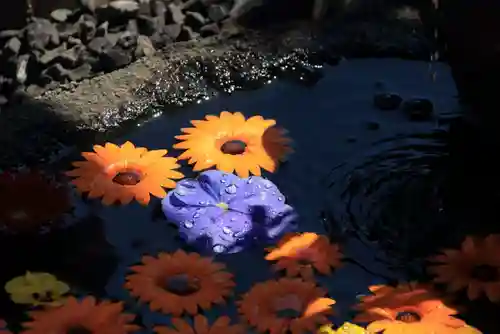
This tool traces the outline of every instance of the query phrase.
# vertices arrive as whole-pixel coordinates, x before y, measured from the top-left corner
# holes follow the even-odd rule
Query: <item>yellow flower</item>
[[[354,324],[347,322],[340,327],[336,330],[332,328],[332,325],[325,325],[321,327],[320,328],[317,333],[318,334],[367,334],[368,332],[363,328]]]
[[[26,272],[26,274],[12,279],[5,284],[5,291],[9,294],[12,301],[17,304],[25,304],[37,306],[42,305],[59,305],[63,298],[63,295],[69,292],[70,288],[67,284],[59,280],[53,275],[46,273],[36,273]]]

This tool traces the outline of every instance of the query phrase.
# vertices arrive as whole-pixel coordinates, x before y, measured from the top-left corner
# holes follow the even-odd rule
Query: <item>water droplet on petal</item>
[[[221,253],[225,252],[227,248],[223,245],[218,244],[213,246],[213,251],[216,253]]]
[[[183,223],[184,227],[189,229],[193,227],[194,226],[194,222],[190,220],[185,221]]]
[[[234,184],[227,186],[225,189],[226,193],[231,194],[235,194],[237,191],[237,189],[235,185]]]
[[[247,184],[251,184],[253,182],[253,178],[251,175],[249,178],[248,176],[247,183]]]
[[[225,226],[222,228],[223,233],[228,234],[228,235],[232,234],[232,231],[229,227]]]
[[[225,178],[229,175],[225,173],[221,175],[223,176],[221,177]]]
[[[199,201],[199,205],[206,205],[208,204],[204,201]]]
[[[266,189],[269,189],[273,187],[273,184],[269,181],[265,181],[264,186]]]
[[[226,180],[222,179],[221,178],[220,183],[224,183],[222,184],[226,183]]]
[[[237,219],[233,217],[233,218],[230,219],[231,222],[235,222]]]
[[[283,201],[285,199],[283,197],[279,196],[278,199],[279,201]]]
[[[200,217],[201,215],[201,214],[197,212],[193,214],[193,219],[196,219]]]
[[[180,196],[185,196],[187,193],[186,189],[181,186],[175,189],[175,193]]]

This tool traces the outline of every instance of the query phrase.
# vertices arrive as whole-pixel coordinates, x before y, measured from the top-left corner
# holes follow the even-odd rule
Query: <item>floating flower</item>
[[[258,283],[251,288],[251,290],[244,295],[242,300],[238,303],[241,316],[260,333],[278,334],[288,332],[295,334],[299,334],[307,332],[313,332],[321,325],[329,323],[327,316],[333,314],[333,309],[330,307],[335,304],[335,300],[325,297],[326,291],[313,283],[296,279],[282,278],[282,279]]]
[[[380,285],[369,288],[373,295],[365,296],[361,298],[361,303],[354,307],[361,312],[352,321],[359,323],[369,323],[367,328],[368,332],[391,334],[410,333],[419,334],[437,333],[441,334],[452,333],[456,333],[457,329],[467,326],[462,320],[453,317],[459,312],[447,306],[426,286],[413,283],[407,283],[393,287]]]
[[[357,325],[347,322],[341,326],[337,329],[335,330],[331,324],[322,326],[317,332],[317,334],[368,334],[368,332],[363,328]]]
[[[69,297],[64,304],[58,307],[35,311],[29,313],[32,320],[23,324],[25,329],[20,334],[76,333],[87,334],[87,333],[98,334],[123,334],[137,331],[139,327],[131,323],[134,319],[134,315],[122,313],[123,309],[122,303],[115,303],[107,301],[101,302],[97,302],[94,297],[85,297],[83,300],[79,301],[73,297]]]
[[[176,189],[169,192],[166,198],[162,200],[163,211],[167,219],[178,226],[180,235],[187,243],[196,247],[200,252],[219,253],[233,253],[238,252],[256,243],[273,243],[284,233],[295,230],[297,217],[292,207],[285,203],[285,198],[272,182],[261,177],[250,177],[246,179],[242,179],[233,174],[228,174],[215,170],[204,171],[196,180],[186,179],[178,182]]]
[[[224,111],[219,116],[207,115],[205,120],[191,121],[194,127],[181,129],[185,134],[175,137],[182,141],[172,147],[187,150],[180,155],[179,159],[189,159],[189,164],[194,164],[194,171],[207,169],[215,165],[217,169],[229,173],[235,172],[241,177],[248,177],[251,173],[260,177],[262,168],[270,172],[274,172],[280,160],[284,159],[291,151],[289,147],[290,139],[286,137],[286,131],[275,127],[276,122],[272,120],[266,120],[261,116],[253,116],[246,120],[241,112],[232,113]]]
[[[60,222],[62,215],[71,209],[71,205],[69,197],[68,189],[48,179],[38,172],[32,171],[28,172],[9,173],[7,172],[0,174],[0,201],[2,205],[0,209],[0,226],[8,232],[41,232],[44,228],[49,227]]]
[[[17,304],[24,304],[37,306],[40,305],[58,305],[63,301],[65,294],[69,292],[70,288],[67,284],[59,280],[53,275],[46,273],[35,273],[27,272],[25,275],[14,278],[5,284],[5,291],[9,294],[12,301]]]
[[[310,232],[304,233],[291,233],[287,234],[278,242],[277,247],[268,249],[271,251],[266,255],[266,260],[278,262],[273,266],[277,270],[285,270],[288,277],[294,277],[298,275],[307,280],[314,279],[314,268],[322,274],[327,275],[331,274],[331,268],[337,268],[342,265],[341,260],[342,256],[338,245],[330,243],[326,236]]]
[[[478,298],[483,292],[491,302],[500,302],[500,234],[495,235],[490,235],[482,239],[470,237],[466,237],[461,246],[461,250],[449,249],[443,250],[441,254],[428,259],[432,262],[439,263],[429,266],[428,271],[436,276],[433,282],[447,284],[449,292],[455,292],[462,289],[467,288],[467,294],[469,299],[473,300]]]
[[[213,304],[219,304],[224,303],[224,298],[230,295],[235,284],[232,280],[232,274],[226,272],[223,264],[214,262],[209,258],[205,258],[196,253],[185,253],[181,249],[172,254],[162,253],[157,257],[144,256],[141,265],[131,267],[134,273],[126,277],[127,282],[125,286],[133,296],[137,297],[144,302],[149,302],[151,310],[155,311],[159,310],[164,313],[179,316],[184,312],[194,315],[198,313],[198,308],[207,309]]]
[[[174,170],[179,167],[175,158],[165,157],[167,150],[155,150],[149,151],[145,148],[134,146],[130,141],[120,146],[107,142],[104,147],[99,145],[94,146],[94,152],[83,152],[82,156],[87,160],[73,163],[76,169],[67,172],[67,176],[77,177],[72,182],[80,192],[88,192],[88,198],[95,198],[103,197],[102,201],[106,205],[110,205],[118,201],[122,204],[129,204],[134,198],[143,205],[147,205],[150,201],[150,194],[163,199],[166,195],[164,188],[174,188],[176,183],[172,180],[182,178],[183,174]]]
[[[230,325],[231,321],[229,317],[225,316],[220,317],[210,326],[207,318],[201,315],[196,315],[194,318],[194,323],[192,327],[189,323],[182,319],[176,318],[172,319],[172,322],[175,329],[162,326],[155,327],[156,334],[245,334],[245,330],[243,326],[239,325]]]

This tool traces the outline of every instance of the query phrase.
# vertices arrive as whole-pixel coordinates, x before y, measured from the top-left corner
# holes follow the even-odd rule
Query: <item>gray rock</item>
[[[76,45],[71,48],[60,53],[55,59],[56,62],[60,63],[63,67],[67,69],[71,69],[77,67],[82,61],[82,55],[84,54],[85,48],[83,45]]]
[[[80,0],[80,5],[84,8],[91,12],[93,12],[98,8],[104,6],[106,6],[109,2],[109,0]]]
[[[239,18],[248,12],[253,8],[260,6],[263,2],[263,0],[235,0],[233,6],[230,11],[229,15],[231,19],[235,20]]]
[[[132,32],[127,30],[128,31],[123,32],[119,37],[117,44],[124,49],[129,49],[136,46],[137,44],[138,34]]]
[[[137,22],[140,34],[146,35],[147,36],[151,36],[156,32],[164,27],[165,23],[165,17],[150,17],[142,15],[138,15]]]
[[[154,0],[150,3],[151,9],[151,15],[155,17],[162,17],[164,18],[167,11],[167,8],[164,1],[160,0]]]
[[[23,84],[27,81],[28,77],[28,67],[30,59],[31,56],[29,54],[25,54],[18,57],[17,61],[16,72],[16,81],[21,84]]]
[[[105,37],[97,37],[93,39],[89,44],[88,42],[87,48],[92,52],[99,55],[103,53],[107,50],[113,47],[114,45],[110,40],[108,37],[109,35]]]
[[[55,26],[48,20],[39,18],[34,18],[32,22],[25,28],[26,38],[29,46],[34,49],[42,50],[51,45],[59,45],[60,43],[59,33]]]
[[[67,73],[70,80],[73,81],[79,81],[86,78],[90,77],[92,72],[92,67],[89,63],[85,63],[76,68],[71,70]]]
[[[185,22],[183,22],[194,30],[198,30],[207,23],[208,23],[208,21],[203,15],[198,12],[193,12],[187,11],[185,15]]]
[[[42,94],[44,90],[43,87],[39,87],[41,86],[34,84],[30,84],[26,89],[26,93],[31,96],[38,96]]]
[[[208,7],[208,17],[214,22],[219,22],[228,17],[229,13],[229,8],[224,4],[213,4]]]
[[[117,11],[121,14],[137,14],[139,10],[139,5],[136,1],[130,0],[116,0],[109,3],[108,7],[113,9]]]
[[[192,28],[188,26],[183,26],[181,30],[181,32],[176,41],[182,42],[183,41],[188,41],[193,40],[199,37],[199,34],[195,32],[194,32]]]
[[[118,47],[114,47],[108,50],[107,50],[101,54],[100,59],[100,64],[103,70],[107,72],[115,70],[123,67],[131,63],[132,59],[131,53]]]
[[[63,42],[59,47],[51,50],[47,50],[37,59],[40,64],[45,66],[48,65],[53,62],[56,57],[57,57],[66,50],[66,46]]]
[[[80,18],[78,22],[79,37],[82,41],[85,44],[89,42],[95,37],[97,28],[96,26],[97,22],[96,22],[95,18],[87,14],[83,14]]]
[[[185,15],[182,12],[182,7],[173,3],[170,3],[167,8],[168,8],[167,15],[169,18],[169,22],[172,22],[178,24],[183,24],[185,19]]]
[[[96,28],[96,32],[95,37],[104,37],[108,34],[109,22],[107,21],[105,21]]]
[[[66,22],[71,15],[72,15],[72,11],[69,9],[64,8],[60,8],[55,10],[50,13],[50,17],[53,18],[51,19],[57,22]]]
[[[2,51],[2,55],[8,57],[10,57],[18,54],[21,48],[22,44],[18,37],[11,37],[4,46]]]
[[[81,40],[78,38],[70,36],[67,41],[68,46],[82,45],[83,44]]]
[[[0,95],[0,106],[6,105],[8,102],[8,100],[4,95]]]
[[[202,37],[206,37],[210,36],[217,35],[220,33],[220,29],[218,24],[214,22],[212,23],[210,23],[200,28],[200,33]]]
[[[144,56],[148,57],[154,55],[156,51],[151,41],[147,36],[141,35],[140,35],[137,40],[137,45],[135,50],[134,55],[136,58],[140,58]]]
[[[2,30],[4,31],[0,31],[0,42],[7,40],[13,37],[20,37],[22,36],[22,32],[19,30]]]
[[[43,80],[44,84],[48,84],[52,81],[64,82],[68,79],[69,71],[64,68],[61,64],[57,63],[56,63],[43,70],[41,74],[41,79]]]
[[[166,26],[165,26],[163,30],[163,31],[172,41],[177,40],[180,34],[181,34],[182,26],[181,24],[170,24]]]
[[[147,15],[145,16],[151,15],[152,6],[151,5],[151,1],[149,0],[137,0],[139,7],[138,13],[142,15]]]
[[[57,23],[56,28],[59,34],[60,39],[62,40],[66,40],[70,37],[77,37],[79,33],[79,31],[78,24],[73,24],[65,22],[61,23]]]

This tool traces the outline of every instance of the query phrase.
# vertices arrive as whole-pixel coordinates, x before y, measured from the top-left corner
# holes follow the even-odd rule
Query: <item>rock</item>
[[[263,1],[264,0],[234,0],[234,4],[229,13],[229,17],[233,20],[236,20],[248,12],[253,8],[262,5]]]
[[[111,2],[106,6],[101,7],[97,8],[95,12],[97,18],[100,22],[109,21],[111,26],[119,25],[123,22],[127,22],[128,19],[136,17],[138,13],[139,7],[138,3],[132,0],[116,0]]]
[[[4,31],[0,31],[0,42],[7,40],[14,37],[18,37],[18,38],[22,36],[22,32],[19,30],[2,30]]]
[[[403,100],[398,94],[392,93],[379,93],[374,95],[373,102],[374,107],[380,110],[395,110],[399,108]]]
[[[43,80],[44,84],[49,84],[51,81],[56,80],[54,81],[64,82],[68,77],[69,72],[65,69],[63,67],[61,64],[55,63],[44,70],[42,71],[41,78]]]
[[[109,3],[109,0],[80,0],[80,5],[85,9],[91,12],[95,12],[96,9],[100,7],[105,6]]]
[[[52,63],[56,57],[57,57],[66,50],[66,46],[67,45],[63,44],[58,47],[54,49],[50,50],[46,50],[41,56],[37,58],[38,62],[43,65],[46,66]]]
[[[2,55],[6,57],[9,57],[14,56],[18,54],[21,48],[22,44],[18,37],[11,37],[4,46],[2,51]]]
[[[184,23],[190,27],[194,30],[198,31],[199,29],[207,23],[207,19],[201,14],[198,12],[192,12],[188,11],[185,15],[185,19]]]
[[[4,95],[0,95],[0,106],[6,105],[8,102],[8,100]]]
[[[157,17],[157,18],[145,16],[138,16],[137,21],[137,23],[140,34],[148,36],[151,36],[156,32],[164,27],[165,23],[165,17]]]
[[[168,18],[167,22],[172,22],[178,24],[183,24],[185,19],[185,15],[182,13],[182,9],[180,5],[176,5],[175,3],[171,3],[167,6],[168,10],[166,14]]]
[[[129,49],[136,46],[137,42],[138,34],[135,34],[128,30],[123,33],[120,36],[117,42],[118,45],[124,49]]]
[[[86,78],[91,77],[92,67],[89,63],[85,63],[76,68],[71,70],[67,73],[70,80],[73,81],[79,81]]]
[[[165,19],[165,15],[167,11],[167,8],[164,1],[158,0],[154,0],[150,3],[151,9],[151,15],[155,17],[159,17],[163,18],[163,21]]]
[[[23,84],[27,81],[28,77],[28,67],[30,59],[31,56],[29,54],[25,54],[20,56],[19,56],[17,60],[16,73],[16,81],[21,84]]]
[[[151,0],[138,0],[139,8],[138,13],[142,15],[147,15],[145,16],[151,15],[151,11],[152,7],[150,1]]]
[[[423,98],[415,98],[404,101],[402,106],[402,110],[407,114],[410,120],[417,121],[426,121],[432,119],[434,108],[433,103],[429,99]]]
[[[195,33],[192,28],[188,26],[183,26],[179,35],[176,41],[180,41],[180,42],[184,41],[188,41],[193,40],[199,37],[199,34]]]
[[[57,22],[66,22],[73,12],[70,10],[65,8],[62,8],[52,11],[50,14],[51,19]]]
[[[139,30],[137,21],[134,19],[130,19],[132,20],[129,20],[126,27],[126,31],[127,31],[134,35],[138,35],[139,34]]]
[[[34,18],[33,20],[25,29],[26,38],[29,46],[34,49],[41,50],[45,49],[50,45],[59,45],[60,43],[59,33],[55,26],[48,20],[39,18]]]
[[[96,37],[104,37],[108,34],[109,22],[107,21],[105,21],[96,28],[95,38]]]
[[[222,4],[213,4],[208,7],[208,17],[214,22],[219,22],[226,18],[229,14],[229,9],[226,5]]]
[[[77,45],[81,45],[83,44],[81,40],[78,38],[77,38],[70,36],[67,41],[68,46],[72,47],[73,46]]]
[[[97,27],[96,28],[97,23],[95,18],[87,14],[83,14],[80,18],[78,22],[78,26],[79,36],[80,40],[85,44],[89,42],[95,37],[96,33]]]
[[[61,23],[57,23],[56,28],[59,34],[60,39],[62,40],[66,40],[70,37],[74,37],[78,36],[79,32],[78,24],[73,24],[65,22]]]
[[[129,64],[132,60],[131,54],[127,51],[116,46],[102,53],[100,59],[100,64],[103,70],[109,72],[123,67]]]
[[[136,1],[130,0],[116,0],[109,3],[108,7],[113,9],[117,11],[120,15],[130,15],[132,16],[138,13],[139,9],[139,5]]]
[[[144,56],[148,57],[154,55],[156,51],[151,41],[148,37],[143,35],[139,35],[137,39],[137,45],[134,54],[136,58],[140,58]]]
[[[76,45],[71,48],[60,53],[55,59],[55,61],[61,64],[64,68],[68,69],[72,69],[79,65],[82,61],[82,55],[85,51],[85,47],[82,45]]]
[[[202,37],[206,37],[210,36],[217,35],[220,33],[220,29],[217,23],[214,22],[206,25],[200,28],[200,33]]]
[[[182,26],[181,24],[169,24],[164,27],[163,32],[173,41],[177,40],[180,34],[181,34]]]
[[[111,42],[107,35],[106,37],[97,37],[93,39],[89,44],[88,42],[87,48],[92,52],[99,55],[100,54],[104,53],[106,50],[111,49],[114,45],[112,41]]]

